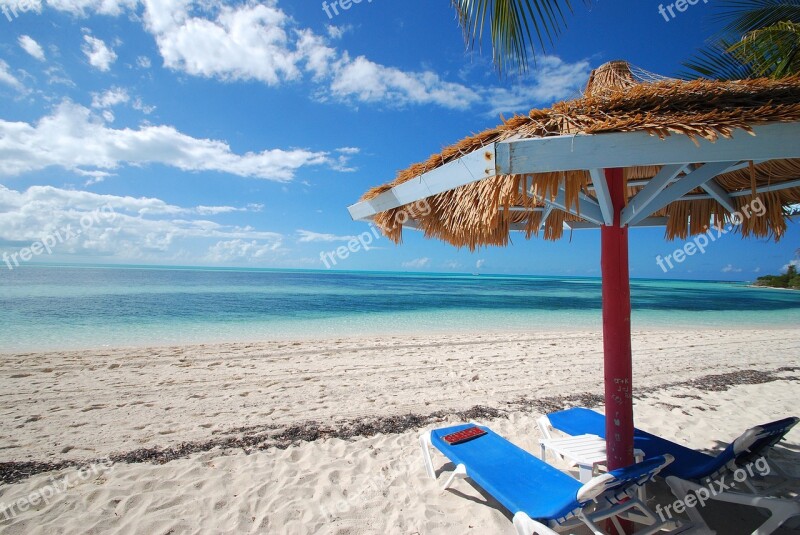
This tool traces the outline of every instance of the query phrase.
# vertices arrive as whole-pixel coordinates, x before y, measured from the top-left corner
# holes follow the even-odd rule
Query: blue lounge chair
[[[769,464],[767,457],[770,449],[784,438],[789,431],[799,422],[799,418],[791,417],[752,428],[731,443],[718,456],[711,456],[638,429],[634,430],[634,446],[644,452],[645,456],[670,455],[676,459],[661,472],[674,494],[683,502],[689,494],[710,494],[706,498],[738,504],[766,508],[771,512],[770,518],[755,531],[753,535],[764,535],[772,532],[792,517],[800,515],[800,502],[794,497],[782,496],[781,491],[794,479],[775,464]],[[543,435],[550,438],[552,428],[571,435],[593,434],[605,438],[605,416],[585,408],[573,408],[549,414],[541,418],[538,423]],[[736,480],[737,492],[725,488],[725,477],[742,474],[748,466],[750,470],[742,481]],[[690,507],[685,509],[694,524],[709,529],[697,507]],[[757,485],[755,481],[766,474],[779,476],[779,483],[768,485]],[[753,465],[763,461],[764,468],[756,474],[752,469]],[[713,494],[709,489],[712,482],[716,483]],[[745,487],[749,492],[740,492]]]
[[[430,477],[436,477],[430,453],[431,445],[457,465],[444,488],[448,488],[456,478],[470,478],[513,514],[513,523],[518,535],[554,535],[559,531],[571,528],[583,523],[597,535],[606,534],[596,523],[610,518],[621,534],[619,518],[630,520],[647,526],[636,535],[647,535],[678,526],[675,522],[660,521],[636,496],[637,487],[649,481],[672,460],[670,456],[660,456],[629,467],[598,476],[583,484],[511,443],[486,427],[480,426],[487,434],[460,444],[452,445],[443,440],[444,436],[472,427],[472,423],[424,432],[420,438],[426,470]]]

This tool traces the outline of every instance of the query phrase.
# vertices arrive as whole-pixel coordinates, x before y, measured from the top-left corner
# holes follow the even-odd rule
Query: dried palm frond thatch
[[[367,201],[392,188],[489,144],[513,138],[537,138],[569,134],[596,134],[612,132],[644,132],[663,138],[673,135],[685,135],[696,141],[700,138],[711,141],[730,137],[737,128],[752,133],[752,126],[768,123],[800,121],[800,77],[721,82],[704,80],[682,81],[658,77],[633,69],[625,62],[616,60],[593,71],[583,97],[505,120],[501,125],[469,137],[398,173],[394,181],[370,190],[361,198]],[[396,242],[401,242],[403,223],[412,218],[426,236],[439,238],[458,246],[507,245],[512,223],[524,226],[526,238],[543,234],[544,239],[557,240],[563,235],[563,223],[579,218],[555,209],[542,226],[543,199],[555,197],[559,187],[564,186],[567,206],[576,206],[580,194],[594,196],[589,173],[582,170],[566,172],[495,176],[429,197],[424,212],[417,206],[403,206],[378,214],[375,220],[385,234]],[[655,215],[669,217],[666,235],[667,239],[684,238],[722,224],[731,214],[714,199],[676,201]],[[718,176],[715,180],[728,192],[754,191],[759,187],[800,178],[800,160],[793,159],[760,163]],[[750,218],[736,229],[744,236],[771,237],[777,240],[785,233],[788,206],[800,203],[800,187],[757,194],[765,209],[764,216]],[[660,171],[660,167],[626,167],[624,174],[626,180],[648,180]],[[735,196],[740,207],[754,200],[752,196]],[[641,189],[642,183],[627,189],[630,198]]]

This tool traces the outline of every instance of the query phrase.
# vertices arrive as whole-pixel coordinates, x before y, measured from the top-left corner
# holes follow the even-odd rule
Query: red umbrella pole
[[[605,389],[607,457],[609,471],[631,465],[634,461],[633,444],[632,363],[631,338],[631,312],[628,252],[628,228],[620,226],[621,212],[625,203],[625,192],[622,169],[606,169],[605,174],[614,211],[614,225],[601,227],[601,252]]]

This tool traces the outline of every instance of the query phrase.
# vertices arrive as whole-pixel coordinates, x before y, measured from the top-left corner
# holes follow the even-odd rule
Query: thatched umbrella
[[[428,237],[439,238],[459,247],[507,246],[512,231],[556,241],[567,229],[601,228],[607,455],[610,470],[633,463],[632,361],[630,335],[630,286],[628,266],[628,228],[632,226],[666,226],[666,239],[695,237],[695,249],[701,234],[713,235],[714,229],[733,226],[741,235],[780,239],[786,231],[789,207],[800,202],[800,77],[727,82],[701,81],[688,82],[655,77],[617,60],[593,71],[583,97],[512,118],[495,128],[470,136],[402,172],[390,183],[371,189],[349,210],[354,219],[373,220],[391,240],[401,242],[403,226],[419,229]]]

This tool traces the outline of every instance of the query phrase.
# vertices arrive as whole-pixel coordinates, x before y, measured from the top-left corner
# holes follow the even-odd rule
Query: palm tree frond
[[[785,21],[800,23],[800,0],[719,0],[718,5],[720,11],[715,18],[727,24],[722,32],[728,34],[744,34],[754,30],[770,26]]]
[[[551,45],[566,26],[566,13],[573,11],[569,0],[451,0],[468,47],[474,48],[476,43],[481,44],[484,38],[484,30],[488,19],[493,61],[499,72],[515,67],[522,71],[526,71],[531,55],[535,60],[535,54],[531,49],[534,42],[538,42],[540,48],[544,50]],[[592,0],[584,0],[589,5]]]
[[[778,78],[800,72],[800,24],[791,22],[779,22],[770,26],[749,32],[743,36],[742,40],[729,48],[728,52],[740,59],[744,63],[751,66],[754,76],[770,76]]]
[[[703,78],[725,80],[740,80],[753,77],[753,68],[728,50],[735,44],[723,40],[717,43],[711,44],[701,50],[689,61],[682,64],[690,70],[679,73],[680,78],[690,79]]]

